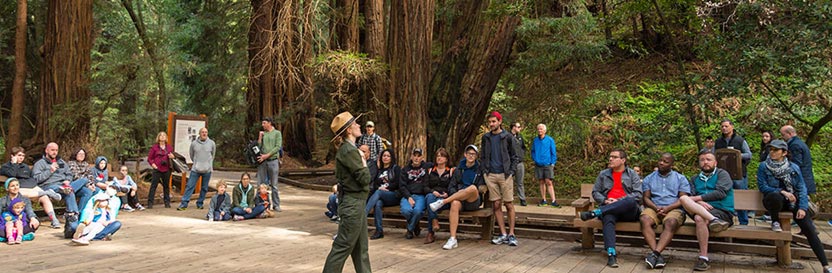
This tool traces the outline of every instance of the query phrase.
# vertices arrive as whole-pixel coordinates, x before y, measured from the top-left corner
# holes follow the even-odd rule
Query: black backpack
[[[247,145],[243,151],[244,156],[246,161],[249,165],[257,166],[259,165],[258,158],[261,154],[260,148],[259,147],[257,141],[250,141]]]
[[[66,212],[65,215],[64,238],[67,239],[72,239],[78,225],[79,220],[79,216],[77,212]]]

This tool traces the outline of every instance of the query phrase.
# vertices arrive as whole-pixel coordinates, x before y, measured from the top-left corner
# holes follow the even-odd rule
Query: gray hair
[[[547,130],[547,128],[545,124],[541,123],[537,125],[538,128],[541,127],[545,130]]]

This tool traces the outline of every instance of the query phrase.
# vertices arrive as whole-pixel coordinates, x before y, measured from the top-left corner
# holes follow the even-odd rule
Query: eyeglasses
[[[471,156],[475,156],[478,154],[473,152],[467,152],[469,153],[465,153],[465,155]]]

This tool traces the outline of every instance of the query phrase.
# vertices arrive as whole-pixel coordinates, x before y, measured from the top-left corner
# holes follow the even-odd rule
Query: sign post
[[[169,112],[168,117],[167,131],[169,142],[173,148],[173,151],[178,153],[184,156],[188,165],[192,164],[193,162],[190,156],[189,150],[191,142],[197,139],[201,128],[207,128],[207,116],[203,114],[198,116],[186,115],[178,115],[174,112]],[[188,173],[182,173],[182,179],[180,187],[180,195],[184,194]],[[196,189],[201,188],[202,179],[200,178],[197,182]],[[169,183],[172,184],[172,177]]]

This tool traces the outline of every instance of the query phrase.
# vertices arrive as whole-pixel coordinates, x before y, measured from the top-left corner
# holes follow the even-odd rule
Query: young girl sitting
[[[137,191],[137,185],[129,174],[127,166],[121,166],[119,173],[114,177],[113,182],[116,185],[121,189],[126,189],[127,193],[121,197],[122,203],[123,205],[121,209],[130,212],[134,210],[134,208],[142,211],[145,209],[139,202]]]
[[[23,230],[24,226],[28,225],[28,217],[24,211],[25,207],[25,203],[19,198],[15,198],[10,203],[7,210],[2,213],[2,221],[4,225],[8,244],[12,245],[21,243],[23,239]]]
[[[115,221],[115,216],[116,214],[113,208],[110,208],[109,203],[110,196],[105,193],[100,193],[95,195],[94,200],[94,205],[92,213],[86,214],[81,221],[77,228],[72,240],[73,245],[80,246],[84,246],[89,245],[89,241],[96,237],[97,234],[103,230],[107,226]]]
[[[258,193],[255,199],[255,204],[256,204],[255,208],[256,210],[258,205],[263,207],[263,212],[257,218],[269,218],[274,216],[274,213],[270,207],[269,198],[268,186],[265,184],[260,184]]]
[[[227,185],[225,181],[220,181],[217,186],[217,194],[211,198],[209,205],[207,217],[209,221],[226,221],[231,219],[231,215],[230,211],[231,207],[231,199],[230,195],[226,192],[227,188]]]

